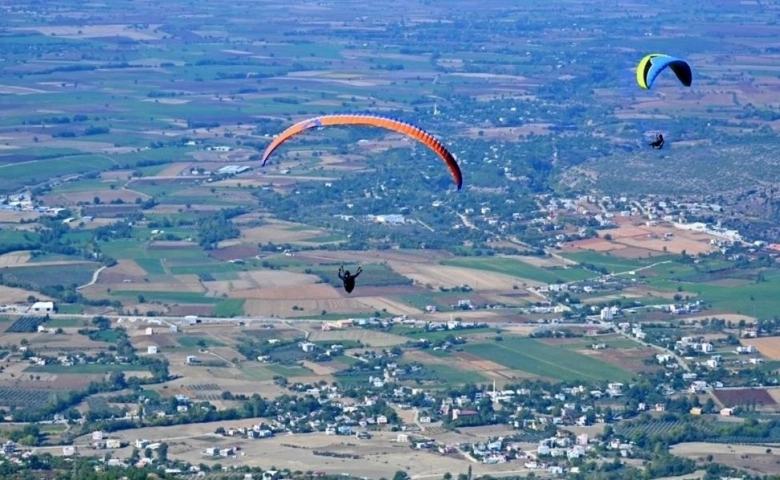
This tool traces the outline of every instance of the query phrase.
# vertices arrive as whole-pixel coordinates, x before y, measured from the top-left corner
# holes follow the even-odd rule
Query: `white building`
[[[147,354],[157,354],[158,352],[158,347],[154,345],[149,345],[147,348]]]
[[[54,303],[50,301],[45,302],[36,302],[29,308],[28,313],[50,313],[54,311]]]

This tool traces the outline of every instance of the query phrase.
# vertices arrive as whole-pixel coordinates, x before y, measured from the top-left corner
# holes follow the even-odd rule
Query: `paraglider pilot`
[[[355,287],[355,279],[359,276],[362,271],[362,267],[359,266],[355,275],[351,275],[350,271],[345,271],[342,264],[338,272],[339,279],[342,280],[344,289],[347,293],[351,293]]]
[[[654,142],[647,144],[650,146],[655,149],[662,149],[665,142],[662,134],[658,134],[655,141]]]

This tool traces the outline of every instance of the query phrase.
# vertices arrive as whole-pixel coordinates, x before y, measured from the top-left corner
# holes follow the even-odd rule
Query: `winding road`
[[[105,269],[109,267],[103,266],[102,266],[96,270],[93,274],[91,281],[81,286],[77,287],[77,290],[80,290],[96,283],[99,278],[100,273]]]

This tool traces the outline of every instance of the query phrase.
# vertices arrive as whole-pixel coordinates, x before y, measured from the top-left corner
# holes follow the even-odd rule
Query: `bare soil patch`
[[[85,203],[93,203],[94,198],[99,198],[102,203],[108,203],[119,200],[125,203],[134,203],[136,199],[146,200],[150,197],[145,194],[131,190],[121,189],[112,190],[109,189],[87,192],[64,193],[59,196],[72,204]]]
[[[173,348],[179,346],[172,334],[161,334],[155,333],[151,335],[142,334],[138,335],[130,334],[131,342],[135,347],[145,347],[151,345],[155,345],[161,348]]]
[[[564,267],[576,262],[567,261],[564,259],[557,257],[540,257],[532,256],[514,255],[512,258],[536,267],[542,268],[557,267]]]
[[[2,286],[0,286],[0,304],[26,303],[28,295],[33,295],[40,300],[45,301],[53,300],[51,298],[37,292],[33,292],[17,288]]]
[[[605,362],[618,367],[624,370],[634,373],[658,371],[661,367],[658,365],[647,365],[643,363],[644,359],[651,358],[658,352],[651,348],[621,349],[608,348],[604,350],[579,350],[578,353],[595,357]],[[594,339],[594,344],[598,341]]]
[[[177,176],[191,167],[192,164],[188,162],[189,163],[174,163],[167,166],[155,176],[164,177]]]
[[[38,218],[43,214],[39,212],[29,211],[12,211],[0,210],[0,223],[12,223],[17,224],[21,222],[21,220],[33,220]]]
[[[288,287],[302,285],[312,286],[321,281],[318,276],[300,273],[277,270],[272,271],[266,270],[254,270],[256,271],[239,272],[239,278],[252,282],[255,287],[265,288],[282,287]]]
[[[669,449],[672,454],[697,460],[712,455],[712,462],[726,465],[755,474],[762,475],[777,473],[778,465],[777,455],[765,453],[769,445],[775,450],[780,447],[778,444],[763,445],[738,445],[698,442],[690,442],[674,445]]]
[[[242,291],[254,289],[254,285],[250,281],[244,280],[228,280],[226,281],[211,281],[203,282],[202,284],[207,290],[207,296],[220,297],[223,295],[229,295],[235,291]]]
[[[389,265],[398,273],[412,279],[422,285],[430,285],[434,288],[444,287],[449,288],[467,284],[476,291],[485,290],[512,290],[513,286],[517,284],[519,278],[503,274],[460,267],[430,264],[415,264],[392,261]],[[539,282],[525,280],[529,284],[539,286]]]
[[[401,250],[379,251],[374,250],[364,251],[336,251],[312,250],[296,255],[296,259],[317,264],[330,263],[336,264],[342,262],[346,264],[363,263],[402,262],[418,264],[422,263],[427,264],[434,263],[444,259],[448,259],[454,256],[448,252],[437,250]]]
[[[353,299],[340,299],[294,300],[265,300],[249,299],[245,301],[244,309],[247,315],[254,316],[275,316],[283,318],[291,318],[303,316],[319,315],[323,310],[327,313],[334,313],[350,315],[368,314],[374,311],[358,301]],[[299,310],[293,310],[294,305]]]
[[[113,171],[106,171],[100,173],[100,179],[108,181],[123,180],[128,180],[132,178],[133,170],[115,170]]]
[[[239,290],[230,292],[229,296],[233,298],[259,299],[270,300],[316,300],[341,299],[342,297],[332,286],[325,284],[313,284],[308,285],[291,285],[283,287],[257,288],[246,290]]]
[[[402,315],[419,315],[423,313],[420,309],[407,305],[401,302],[396,301],[383,297],[359,297],[359,301],[369,307],[377,311],[386,311],[390,313]]]
[[[312,371],[316,375],[321,376],[325,376],[332,375],[336,370],[336,369],[324,364],[317,363],[308,361],[302,361],[303,366],[308,369]]]
[[[367,345],[374,347],[384,347],[405,344],[409,339],[406,337],[384,332],[355,328],[325,331],[317,330],[312,331],[309,337],[310,341],[333,341],[346,340],[359,341]]]
[[[752,345],[764,356],[771,360],[780,360],[780,337],[761,337],[763,338],[742,339],[741,343],[745,345]]]
[[[299,230],[297,229],[293,230],[288,227],[273,225],[265,225],[267,226],[254,227],[243,230],[241,238],[253,243],[267,243],[271,242],[278,243],[289,243],[300,242],[310,238],[321,236],[325,234],[322,230],[314,229]]]
[[[9,253],[0,255],[0,267],[13,266],[19,266],[23,265],[27,263],[31,256],[30,251],[17,251]]]
[[[715,390],[714,394],[719,401],[724,405],[728,407],[750,405],[754,402],[756,406],[773,406],[778,404],[770,393],[765,389],[747,389],[719,390]]]
[[[243,259],[252,258],[257,255],[259,250],[255,245],[243,244],[238,244],[210,251],[208,256],[223,261],[227,261],[235,259]]]
[[[136,40],[155,40],[160,39],[162,34],[153,31],[161,25],[149,25],[144,29],[133,27],[123,24],[107,25],[52,26],[43,26],[14,28],[11,30],[20,31],[35,31],[48,36],[53,35],[66,38],[92,38],[115,37],[124,37]]]

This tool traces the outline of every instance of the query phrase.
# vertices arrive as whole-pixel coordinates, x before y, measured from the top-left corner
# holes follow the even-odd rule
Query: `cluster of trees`
[[[200,218],[197,223],[197,227],[199,243],[202,248],[209,250],[215,249],[220,241],[239,237],[241,232],[231,221],[231,219],[241,215],[247,213],[248,209],[240,206],[235,208],[223,209],[215,215],[210,217]]]

